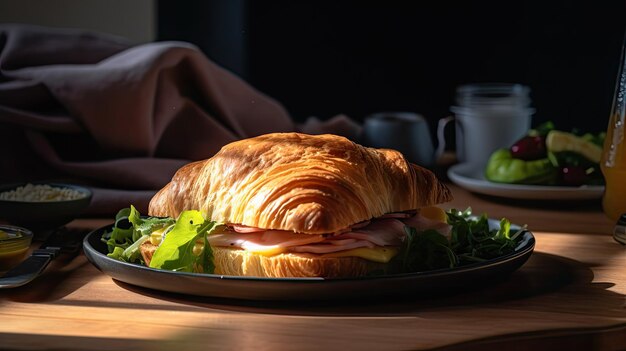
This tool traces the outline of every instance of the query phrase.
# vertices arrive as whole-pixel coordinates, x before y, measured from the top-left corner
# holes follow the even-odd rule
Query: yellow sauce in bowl
[[[33,235],[29,230],[23,228],[12,226],[4,226],[0,226],[0,272],[4,272],[9,270],[19,264],[23,260],[27,253],[31,243]]]

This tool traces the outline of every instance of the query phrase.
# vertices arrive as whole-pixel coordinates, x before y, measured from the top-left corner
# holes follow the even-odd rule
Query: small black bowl
[[[34,185],[48,185],[54,188],[64,188],[76,190],[84,196],[75,199],[54,201],[26,201],[6,200],[0,199],[0,219],[3,219],[14,225],[25,227],[33,231],[38,231],[51,230],[66,224],[79,216],[87,207],[91,203],[92,192],[87,188],[71,184],[44,182],[29,182]],[[8,184],[0,185],[0,193],[16,189],[29,183],[14,183]]]

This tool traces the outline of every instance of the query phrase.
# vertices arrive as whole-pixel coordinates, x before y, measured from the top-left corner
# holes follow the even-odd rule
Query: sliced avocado
[[[553,153],[564,152],[574,152],[583,156],[594,163],[599,163],[602,155],[602,148],[599,146],[583,138],[570,133],[556,130],[552,130],[547,134],[546,141],[546,147],[548,151]]]

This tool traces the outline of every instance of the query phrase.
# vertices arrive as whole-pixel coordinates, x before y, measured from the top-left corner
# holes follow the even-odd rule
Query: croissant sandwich
[[[204,218],[223,224],[206,236],[211,248],[216,274],[267,277],[351,277],[367,275],[375,271],[389,271],[394,257],[399,251],[405,239],[405,226],[446,229],[447,225],[433,206],[451,200],[451,192],[430,171],[406,161],[402,154],[394,150],[367,148],[336,135],[310,135],[295,133],[275,133],[238,141],[226,145],[210,159],[191,163],[179,169],[170,182],[152,198],[149,207],[149,216],[177,218],[185,210],[198,210]],[[148,265],[157,246],[147,240],[141,247],[141,254]]]

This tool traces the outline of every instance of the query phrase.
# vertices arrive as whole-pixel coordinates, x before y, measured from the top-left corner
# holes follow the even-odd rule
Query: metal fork
[[[38,249],[34,250],[31,255],[17,266],[10,270],[0,278],[0,289],[13,288],[25,285],[29,283],[42,274],[45,269],[51,261],[63,253],[74,254],[78,253],[81,249],[82,239],[77,232],[70,231],[64,227],[54,230],[41,245]]]

